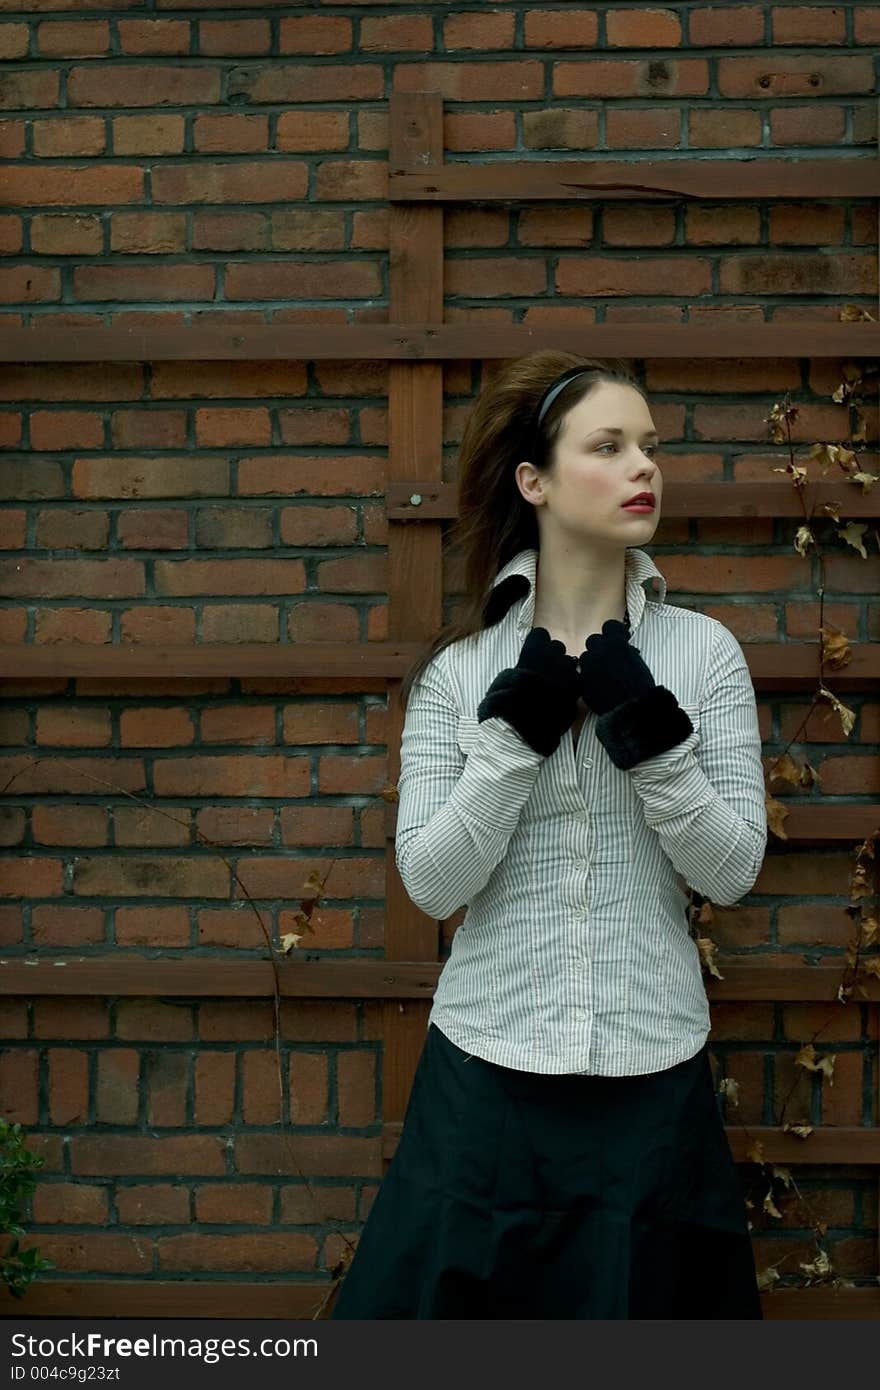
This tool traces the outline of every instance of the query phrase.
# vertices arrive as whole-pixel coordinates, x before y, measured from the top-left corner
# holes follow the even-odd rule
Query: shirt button
[[[583,766],[588,768],[593,766],[593,759],[584,759]]]

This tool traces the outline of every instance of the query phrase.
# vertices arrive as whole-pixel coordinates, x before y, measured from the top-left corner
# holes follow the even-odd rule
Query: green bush
[[[43,1165],[45,1159],[30,1152],[23,1143],[20,1124],[11,1124],[0,1118],[0,1233],[14,1237],[6,1253],[0,1257],[0,1271],[10,1293],[20,1299],[38,1271],[55,1268],[52,1262],[40,1256],[36,1248],[20,1251],[18,1237],[26,1233],[20,1223],[21,1207],[26,1197],[33,1192],[35,1185],[34,1171]]]

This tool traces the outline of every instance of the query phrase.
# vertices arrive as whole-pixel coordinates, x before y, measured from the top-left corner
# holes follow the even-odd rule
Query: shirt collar
[[[517,597],[524,596],[516,620],[519,630],[525,632],[532,627],[535,608],[535,581],[539,551],[535,548],[526,548],[518,552],[501,568],[496,576],[487,606],[494,610],[496,622],[504,614]],[[637,547],[628,547],[625,552],[625,585],[631,632],[635,632],[641,620],[647,598],[643,585],[646,579],[658,579],[658,602],[664,602],[667,587],[665,578],[650,555]],[[502,584],[509,597],[498,589]]]

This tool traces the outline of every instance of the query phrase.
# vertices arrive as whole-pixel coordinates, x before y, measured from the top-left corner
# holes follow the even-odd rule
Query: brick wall
[[[874,4],[382,4],[352,0],[300,15],[272,2],[228,16],[221,6],[76,8],[51,0],[27,11],[0,0],[0,156],[7,203],[0,215],[0,327],[353,323],[388,321],[387,101],[392,91],[440,90],[447,160],[848,155],[876,148],[879,12]],[[386,638],[386,364],[372,361],[8,364],[0,383],[0,644],[360,643]],[[172,682],[50,679],[0,684],[4,802],[0,939],[4,954],[262,957],[266,943],[234,874],[196,833],[221,844],[277,943],[290,930],[306,877],[338,855],[308,955],[382,955],[386,686],[373,682],[228,678]],[[372,1003],[284,1001],[280,1117],[270,1000],[2,999],[1,1107],[45,1158],[27,1238],[57,1263],[51,1276],[326,1279],[369,1207],[380,1171],[381,1005]],[[844,303],[877,313],[877,206],[869,188],[863,198],[825,202],[657,200],[449,207],[445,221],[447,322],[698,322],[731,322],[837,322]],[[843,436],[847,413],[831,400],[840,364],[826,360],[653,361],[644,370],[667,479],[765,479],[788,455],[768,442],[767,412],[786,390],[799,406],[797,445]],[[792,1060],[824,1016],[818,1006],[722,1004],[712,1009],[715,1072],[741,1085],[731,1123],[767,1123],[795,1079],[792,1112],[826,1124],[878,1124],[877,1017],[854,1001],[821,1037],[837,1057],[833,1087]],[[796,554],[787,520],[662,520],[651,547],[675,601],[718,617],[744,642],[817,639],[816,567]],[[717,915],[713,934],[722,950],[844,960],[849,849],[772,848],[754,895]],[[839,1274],[869,1283],[876,1274],[876,1169],[804,1169],[797,1180],[821,1217]],[[804,750],[824,779],[814,796],[876,793],[879,701],[857,693],[853,737],[812,715]],[[824,617],[859,641],[880,641],[877,561],[831,541]],[[786,1256],[784,1276],[815,1253],[800,1207],[766,1219],[756,1194],[758,1265]],[[481,373],[478,361],[445,364],[447,477]],[[784,747],[807,707],[803,696],[758,698],[767,756]],[[447,575],[450,613],[461,577]]]

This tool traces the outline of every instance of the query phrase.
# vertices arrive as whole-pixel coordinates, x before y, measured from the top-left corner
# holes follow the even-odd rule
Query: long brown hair
[[[485,608],[499,570],[522,548],[540,548],[535,508],[521,495],[514,476],[517,462],[528,457],[539,473],[551,473],[555,463],[555,447],[566,413],[601,382],[621,382],[644,393],[622,360],[585,359],[560,350],[541,350],[506,363],[482,389],[467,420],[459,453],[458,474],[458,514],[443,544],[443,552],[460,547],[464,557],[465,600],[454,620],[439,631],[404,676],[398,694],[404,710],[413,684],[434,656],[445,647],[487,627]],[[567,383],[546,413],[532,451],[532,419],[544,392],[560,375],[572,367],[585,367],[587,373]]]

